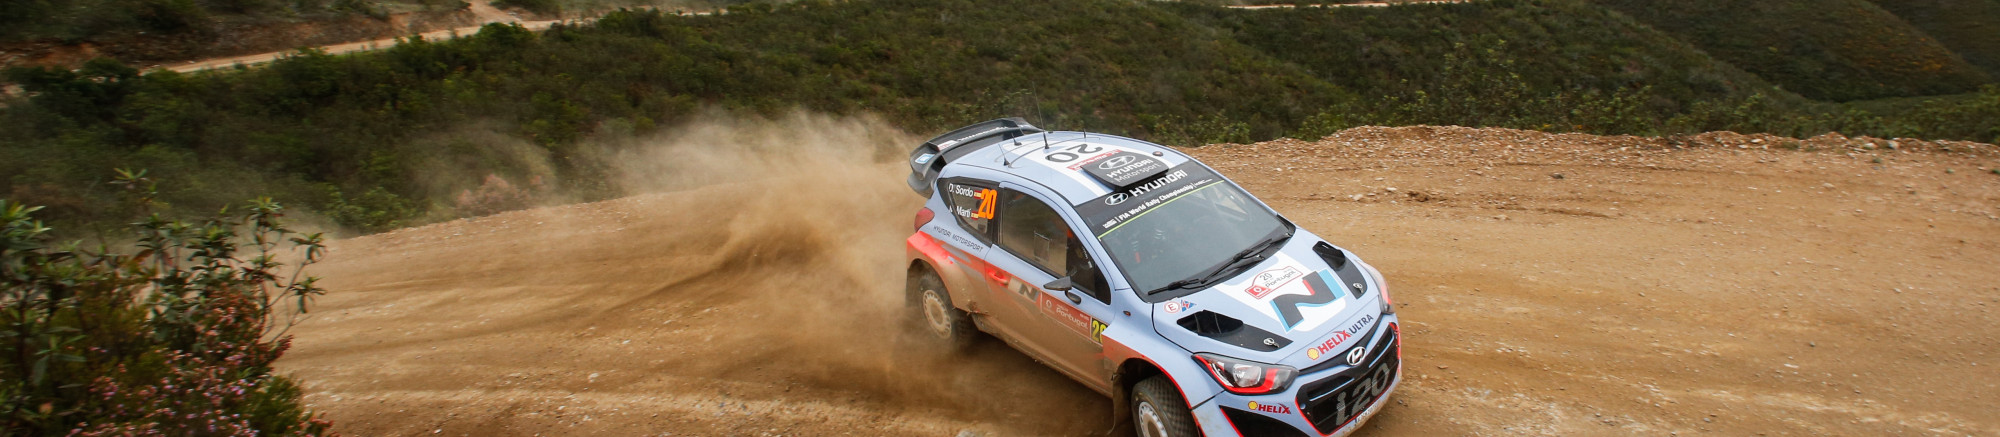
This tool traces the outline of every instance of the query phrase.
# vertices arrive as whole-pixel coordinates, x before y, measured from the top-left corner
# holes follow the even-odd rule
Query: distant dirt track
[[[1190,150],[1299,223],[1381,267],[1404,319],[1408,378],[1388,406],[1358,435],[1993,435],[2000,432],[1996,311],[2000,308],[2000,178],[2000,155],[1992,145],[1902,142],[1897,149],[1854,149],[1861,141],[1816,138],[1794,152],[1782,138],[1721,133],[1673,140],[1552,134],[1498,129],[1356,128],[1318,142],[1285,141]],[[958,435],[1085,435],[1108,429],[1108,400],[992,340],[963,357],[933,356],[899,342],[900,245],[919,199],[902,186],[898,143],[801,154],[741,155],[716,161],[762,163],[730,177],[617,200],[515,212],[339,241],[321,273],[329,290],[279,366],[308,386],[307,401],[353,435]]]

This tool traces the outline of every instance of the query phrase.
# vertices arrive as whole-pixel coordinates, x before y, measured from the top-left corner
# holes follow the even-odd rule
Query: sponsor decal
[[[1130,165],[1139,158],[1132,155],[1121,155],[1114,158],[1105,160],[1097,166],[1103,170],[1113,170]]]
[[[1323,271],[1307,277],[1306,295],[1289,294],[1276,297],[1272,301],[1272,305],[1277,312],[1281,322],[1290,330],[1305,319],[1301,308],[1324,306],[1337,300],[1339,295],[1333,292],[1324,282],[1325,273]]]
[[[1084,222],[1091,224],[1093,233],[1097,235],[1103,235],[1123,223],[1190,193],[1223,181],[1221,177],[1197,163],[1191,161],[1166,170],[1162,173],[1138,184],[1117,189],[1090,201],[1078,203],[1076,207]],[[1161,161],[1144,156],[1141,161],[1156,163]],[[1133,153],[1120,150],[1112,154]],[[1091,171],[1097,166],[1090,166]]]
[[[962,217],[977,219],[992,219],[994,215],[994,208],[997,201],[997,190],[980,187],[976,187],[957,184],[950,184],[948,189],[952,194],[964,197],[980,199],[977,208],[968,208],[964,206],[955,206],[953,212]]]
[[[1274,257],[1272,266],[1257,274],[1241,277],[1221,287],[1223,293],[1279,322],[1288,331],[1311,331],[1341,312],[1346,305],[1337,289],[1327,286],[1331,272],[1310,270],[1292,257],[1281,252]]]
[[[1137,204],[1124,211],[1102,221],[1100,229],[1107,232],[1123,222],[1139,216],[1148,210],[1165,204],[1183,195],[1212,184],[1220,179],[1205,179],[1192,184],[1178,187],[1171,191],[1149,198],[1143,203]],[[1184,172],[1174,172],[1155,180],[1123,192],[1130,193],[1129,197],[1136,197],[1160,187],[1170,185],[1186,176]]]
[[[1250,286],[1243,291],[1255,299],[1262,299],[1276,289],[1303,275],[1298,267],[1290,266],[1285,266],[1279,268],[1268,270],[1255,275]]]
[[[1084,166],[1092,164],[1111,156],[1124,149],[1115,149],[1112,151],[1101,153],[1083,159],[1067,166],[1067,170],[1078,170]]]
[[[1163,161],[1132,151],[1120,150],[1094,164],[1084,167],[1084,172],[1101,182],[1115,188],[1127,187],[1157,176],[1168,169]]]
[[[1038,289],[1030,286],[1023,282],[1017,277],[1010,276],[1007,283],[1008,288],[1023,299],[1033,301],[1038,293]]]
[[[1291,410],[1288,405],[1280,404],[1268,404],[1251,401],[1247,405],[1250,410],[1258,411],[1267,413],[1282,414],[1290,414]]]
[[[933,225],[928,231],[942,236],[958,245],[968,248],[977,248],[981,246],[974,241],[965,237],[952,232],[947,227],[941,225]]]
[[[1175,300],[1164,303],[1164,311],[1170,314],[1180,313],[1193,307],[1194,303],[1183,300]]]
[[[937,156],[936,154],[926,153],[918,156],[912,160],[913,163],[920,166],[928,164]]]
[[[1091,317],[1087,314],[1059,298],[1046,293],[1041,293],[1037,299],[1037,305],[1043,314],[1053,319],[1062,325],[1081,335],[1101,343],[1101,328],[1096,325],[1103,325],[1104,323]]]
[[[1316,360],[1332,351],[1338,345],[1366,329],[1375,319],[1376,315],[1365,315],[1343,330],[1336,332],[1325,341],[1308,349],[1307,354],[1309,359]]]

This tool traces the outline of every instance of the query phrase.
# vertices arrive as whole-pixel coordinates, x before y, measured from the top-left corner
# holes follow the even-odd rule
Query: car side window
[[[1054,209],[1040,200],[1021,192],[1009,189],[1001,189],[1001,214],[998,241],[1001,247],[1057,277],[1069,276],[1079,292],[1108,303],[1109,289],[1103,276],[1075,234]]]
[[[1076,236],[1072,233],[1068,238],[1067,270],[1075,287],[1087,295],[1091,296],[1101,302],[1109,303],[1110,293],[1108,283],[1101,271]]]
[[[950,180],[940,181],[944,199],[950,212],[964,229],[975,234],[982,240],[987,240],[991,234],[990,223],[996,216],[999,193],[991,184],[981,181],[954,178]]]
[[[1068,227],[1053,209],[1038,199],[1021,192],[1008,189],[1001,191],[1001,203],[1006,215],[999,220],[999,245],[1057,277],[1066,276],[1068,265],[1065,260],[1070,252],[1068,246],[1069,237]]]

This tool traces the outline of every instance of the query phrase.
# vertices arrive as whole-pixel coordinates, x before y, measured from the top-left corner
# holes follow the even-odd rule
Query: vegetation
[[[2000,1],[1984,0],[1871,0],[1878,6],[1894,14],[1962,56],[1966,61],[1985,70],[1992,77],[2000,80]]]
[[[323,254],[320,236],[293,234],[278,221],[283,208],[264,198],[239,215],[222,215],[196,223],[167,220],[155,214],[131,226],[136,243],[128,250],[87,250],[51,244],[48,228],[30,215],[40,209],[0,199],[0,435],[232,435],[328,435],[329,423],[307,414],[299,405],[299,386],[272,373],[271,365],[289,346],[287,310],[303,311],[309,298],[322,292],[311,277],[300,277],[299,271]],[[141,173],[125,173],[117,182],[143,206],[149,201],[151,182]],[[298,250],[299,265],[288,269],[281,261],[288,247]]]
[[[1104,131],[1180,144],[1318,136],[1359,124],[1448,124],[1621,134],[1668,134],[1723,129],[1805,136],[1836,130],[1852,135],[1909,136],[1993,141],[1992,92],[1884,107],[1910,114],[1876,113],[1800,97],[1625,16],[1579,0],[1513,0],[1374,8],[1227,10],[1202,5],[1108,0],[875,0],[739,4],[723,15],[690,16],[648,11],[615,12],[588,26],[560,25],[542,34],[500,24],[452,41],[415,40],[381,51],[339,57],[307,50],[263,68],[203,74],[140,73],[106,60],[76,70],[20,69],[7,74],[30,94],[0,111],[0,194],[46,206],[46,217],[97,226],[74,228],[106,235],[119,216],[117,191],[105,189],[103,168],[146,167],[169,173],[163,208],[186,215],[263,193],[300,204],[342,226],[367,231],[528,206],[543,198],[590,199],[620,194],[601,173],[622,138],[654,132],[708,110],[769,116],[798,109],[839,114],[874,112],[914,132],[931,132],[997,116],[1025,116],[1043,126]]]
[[[50,39],[64,41],[80,41],[142,33],[163,34],[205,34],[214,32],[217,25],[227,21],[262,20],[293,18],[324,18],[355,14],[381,16],[388,13],[389,6],[454,9],[464,3],[453,0],[403,0],[388,6],[377,0],[0,0],[0,42]]]
[[[1962,93],[1974,91],[1992,78],[1917,28],[1866,0],[1793,0],[1748,2],[1721,0],[1589,0],[1634,17],[1641,22],[1684,39],[1724,62],[1728,62],[1809,98],[1836,101]],[[1990,32],[1977,39],[1993,40]]]

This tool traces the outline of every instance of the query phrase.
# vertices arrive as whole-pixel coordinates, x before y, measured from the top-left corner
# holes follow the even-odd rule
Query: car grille
[[[1395,331],[1387,331],[1374,345],[1375,352],[1369,361],[1372,365],[1356,367],[1303,386],[1299,393],[1297,404],[1308,421],[1321,433],[1330,433],[1349,423],[1379,399],[1385,393],[1395,378],[1399,363]]]

